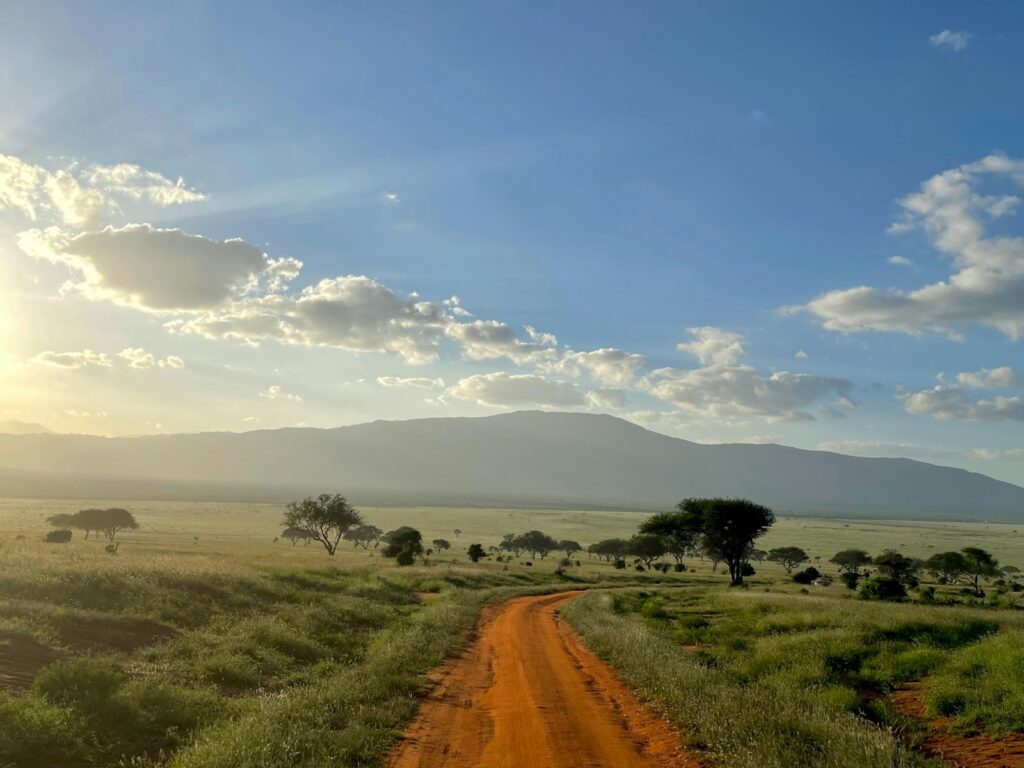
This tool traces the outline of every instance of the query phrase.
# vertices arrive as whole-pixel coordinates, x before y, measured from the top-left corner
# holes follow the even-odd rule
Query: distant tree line
[[[73,513],[60,513],[47,517],[46,522],[57,529],[84,531],[86,540],[93,532],[98,539],[102,534],[108,541],[113,541],[117,533],[122,530],[134,530],[140,528],[132,512],[122,508],[110,508],[104,509],[92,508]]]

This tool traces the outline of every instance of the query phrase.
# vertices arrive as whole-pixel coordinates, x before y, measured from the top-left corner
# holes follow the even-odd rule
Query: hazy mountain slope
[[[14,419],[7,419],[5,420],[0,420],[0,434],[51,434],[53,431],[40,424],[36,423],[26,422]]]
[[[702,445],[654,433],[614,417],[579,414],[524,412],[481,418],[448,418],[372,423],[327,430],[307,429],[116,438],[63,435],[0,435],[0,467],[205,484],[322,489],[373,489],[409,497],[417,494],[485,499],[518,497],[566,501],[571,499],[643,504],[672,504],[684,495],[746,495],[784,509],[807,512],[881,514],[1014,520],[1024,518],[1024,488],[966,471],[901,459],[869,459],[769,445]]]

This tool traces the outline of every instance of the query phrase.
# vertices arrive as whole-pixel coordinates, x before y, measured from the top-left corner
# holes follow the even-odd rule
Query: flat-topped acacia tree
[[[776,520],[771,509],[745,499],[709,498],[689,498],[680,502],[678,508],[685,517],[690,529],[699,532],[703,548],[723,560],[727,565],[732,586],[743,584],[744,567],[748,565],[754,541],[765,533]]]
[[[308,531],[310,538],[321,543],[330,556],[334,556],[339,542],[346,532],[353,527],[362,523],[362,516],[339,494],[322,494],[316,498],[308,497],[302,501],[289,503],[284,514],[282,524],[287,528],[300,528]]]

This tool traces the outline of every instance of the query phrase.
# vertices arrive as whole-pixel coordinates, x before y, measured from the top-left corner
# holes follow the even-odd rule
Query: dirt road
[[[581,593],[574,592],[517,598],[486,610],[475,641],[463,655],[439,669],[436,685],[389,761],[391,768],[550,768],[568,766],[583,768],[697,768],[700,764],[680,747],[680,735],[649,711],[618,681],[608,667],[583,647],[576,635],[557,616],[558,608]]]

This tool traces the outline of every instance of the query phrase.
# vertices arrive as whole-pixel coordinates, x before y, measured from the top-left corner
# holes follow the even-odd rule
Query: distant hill
[[[520,412],[480,418],[440,418],[403,421],[381,421],[333,429],[296,428],[235,433],[208,433],[116,438],[48,434],[0,435],[0,495],[11,495],[19,488],[35,488],[31,495],[49,495],[45,489],[74,489],[69,495],[86,496],[97,483],[107,492],[123,481],[140,497],[148,486],[159,490],[160,498],[279,498],[341,488],[360,504],[459,503],[506,507],[515,504],[636,508],[668,507],[684,496],[733,495],[750,497],[784,511],[809,514],[1024,521],[1024,488],[976,473],[904,459],[864,458],[771,445],[703,445],[659,434],[614,417],[588,414]]]
[[[40,424],[11,419],[0,420],[0,434],[12,434],[16,435],[27,434],[53,434],[51,430]]]

